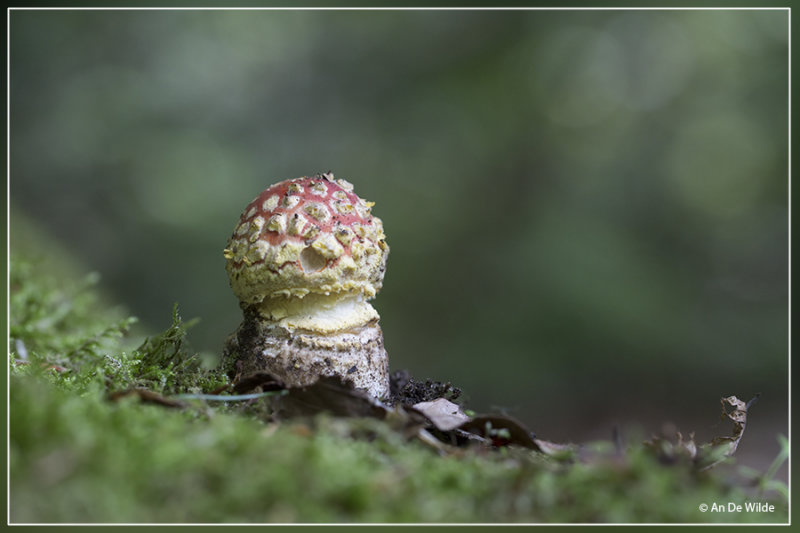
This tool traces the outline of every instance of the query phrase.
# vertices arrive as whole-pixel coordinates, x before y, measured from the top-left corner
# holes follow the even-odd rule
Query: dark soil
[[[419,381],[413,378],[407,370],[394,371],[390,376],[390,395],[389,404],[413,405],[421,402],[432,401],[440,398],[444,398],[451,401],[455,401],[462,393],[461,389],[448,382],[441,382],[428,379],[424,381]]]

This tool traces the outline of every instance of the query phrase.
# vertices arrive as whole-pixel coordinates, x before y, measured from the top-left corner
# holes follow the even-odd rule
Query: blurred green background
[[[245,204],[274,181],[330,170],[355,184],[357,194],[376,203],[374,213],[383,219],[391,248],[384,288],[376,300],[393,369],[406,368],[416,377],[451,381],[466,391],[469,407],[479,411],[499,410],[523,420],[543,438],[575,441],[610,436],[613,424],[654,430],[667,420],[703,439],[729,431],[717,418],[720,396],[762,393],[739,451],[770,461],[777,453],[776,432],[788,432],[788,11],[585,11],[13,11],[10,18],[11,250],[31,220],[101,275],[103,288],[154,332],[168,326],[174,301],[186,316],[203,318],[189,336],[194,348],[213,358],[242,317],[225,275],[222,250]]]

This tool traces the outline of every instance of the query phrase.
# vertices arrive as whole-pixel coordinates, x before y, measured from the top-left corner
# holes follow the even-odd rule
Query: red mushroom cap
[[[344,292],[359,292],[369,299],[381,288],[388,250],[381,220],[370,213],[373,202],[366,202],[353,193],[353,186],[344,180],[334,178],[331,172],[319,175],[282,181],[266,189],[246,206],[224,252],[227,270],[233,290],[243,305],[257,304],[268,298],[279,296],[302,297],[310,293],[329,295]]]

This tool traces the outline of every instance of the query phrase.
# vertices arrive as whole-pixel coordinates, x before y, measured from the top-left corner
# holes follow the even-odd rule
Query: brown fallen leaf
[[[275,398],[273,402],[274,413],[277,418],[288,418],[296,416],[308,416],[322,412],[326,412],[335,416],[358,417],[363,417],[367,416],[382,419],[386,416],[387,408],[367,394],[342,381],[339,377],[332,376],[321,378],[313,384],[304,387],[286,388],[287,393]]]
[[[533,440],[539,451],[545,455],[558,459],[573,459],[579,447],[573,444],[561,443],[556,443],[535,438]]]
[[[732,435],[713,438],[711,442],[701,446],[703,455],[698,457],[700,470],[706,470],[718,464],[734,454],[737,449],[745,430],[749,408],[756,403],[761,394],[759,393],[746,403],[735,396],[721,398],[721,419],[730,419],[733,423]]]
[[[662,461],[670,463],[677,461],[683,458],[692,461],[699,471],[703,471],[713,467],[734,454],[744,433],[748,409],[757,401],[759,394],[746,403],[735,396],[730,396],[721,398],[722,413],[721,418],[730,420],[734,423],[731,436],[714,437],[710,442],[699,445],[695,442],[694,433],[690,433],[688,439],[684,439],[680,431],[676,431],[673,438],[653,436],[650,441],[645,441],[644,445],[654,451]]]
[[[411,407],[423,415],[438,429],[442,431],[449,431],[457,428],[471,419],[463,412],[460,406],[444,398],[440,398],[432,401],[419,402]]]
[[[109,395],[109,399],[112,401],[118,401],[123,398],[134,396],[138,397],[143,403],[151,403],[172,408],[181,408],[186,407],[186,404],[180,401],[169,398],[147,389],[139,388],[133,388],[114,392]]]
[[[752,405],[757,401],[759,394],[752,399],[747,404],[735,396],[731,396],[721,399],[721,409],[722,407],[721,419],[729,418],[734,424],[732,436],[716,437],[712,440],[711,445],[716,446],[723,446],[727,444],[729,449],[726,455],[732,455],[737,449],[745,429],[748,409]],[[733,410],[728,410],[729,405]]]
[[[526,428],[523,424],[510,417],[501,415],[479,415],[460,425],[458,429],[479,435],[489,440],[493,446],[498,447],[510,445],[517,445],[539,451],[541,451],[534,439],[534,433]]]

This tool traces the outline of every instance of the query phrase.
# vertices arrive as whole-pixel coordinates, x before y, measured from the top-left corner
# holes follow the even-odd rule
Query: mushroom
[[[239,301],[244,317],[242,324],[227,340],[223,354],[223,365],[231,372],[241,372],[244,376],[264,371],[288,386],[300,387],[312,384],[322,376],[337,376],[377,398],[387,397],[389,392],[388,363],[378,313],[369,302],[382,287],[388,250],[381,220],[370,213],[374,203],[364,201],[354,193],[352,185],[329,172],[311,177],[301,177],[280,182],[266,189],[246,206],[224,250],[230,284]]]

